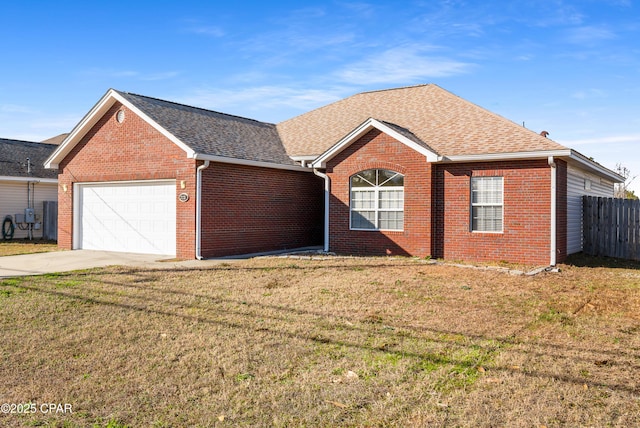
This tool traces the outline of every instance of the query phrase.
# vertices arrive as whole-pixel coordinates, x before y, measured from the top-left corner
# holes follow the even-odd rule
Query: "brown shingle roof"
[[[370,117],[394,124],[405,129],[439,154],[446,156],[488,154],[556,150],[562,150],[566,147],[461,98],[433,84],[378,91],[360,93],[280,123],[276,126],[289,156],[320,155]]]

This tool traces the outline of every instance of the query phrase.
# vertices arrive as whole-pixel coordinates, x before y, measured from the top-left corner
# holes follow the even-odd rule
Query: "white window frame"
[[[349,179],[349,201],[350,209],[349,224],[350,230],[363,231],[404,231],[404,186],[382,186],[387,182],[398,176],[404,177],[404,175],[396,171],[379,168],[372,168],[376,173],[376,182],[379,182],[378,177],[379,171],[384,170],[396,173],[391,177],[377,185],[362,177],[360,177],[371,185],[371,187],[354,187],[352,179],[361,173],[370,170],[364,170],[352,175]],[[380,227],[380,213],[385,212],[403,212],[402,228],[396,229],[386,229]],[[380,208],[381,203],[380,193],[384,191],[398,191],[402,191],[402,200],[401,207],[397,208]],[[361,228],[353,227],[353,214],[361,211],[374,212],[374,228]],[[354,192],[368,192],[373,193],[373,199],[374,207],[365,209],[357,209],[353,207],[353,199]]]
[[[471,177],[470,184],[470,207],[469,230],[474,233],[495,233],[499,234],[504,232],[504,176],[478,176],[476,177]],[[501,223],[500,230],[492,230],[474,229],[474,207],[500,207]],[[500,203],[490,202],[483,203],[479,202],[474,202],[474,191],[473,189],[475,180],[480,181],[497,180],[495,179],[500,179],[500,191],[501,199]]]

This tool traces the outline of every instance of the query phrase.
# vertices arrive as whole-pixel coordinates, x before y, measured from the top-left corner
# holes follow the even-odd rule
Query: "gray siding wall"
[[[613,197],[614,193],[614,183],[590,173],[575,166],[569,165],[567,175],[567,254],[571,254],[583,251],[582,195],[605,197]]]
[[[27,182],[14,182],[0,181],[0,223],[8,215],[14,216],[18,213],[23,214],[26,207],[27,209]],[[57,201],[57,183],[44,183],[40,182],[35,185],[35,208],[36,221],[42,223],[43,219],[43,201]],[[14,239],[27,238],[27,230],[23,231],[16,227],[14,235]],[[34,229],[33,238],[42,238],[42,226],[39,231]],[[2,236],[0,233],[0,240]]]

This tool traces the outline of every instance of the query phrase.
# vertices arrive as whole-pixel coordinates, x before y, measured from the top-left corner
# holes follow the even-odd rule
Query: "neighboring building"
[[[63,133],[47,139],[42,141],[42,143],[48,144],[57,145],[61,144],[66,138],[69,134],[70,133]]]
[[[0,223],[8,216],[15,218],[16,214],[23,215],[26,208],[32,207],[35,212],[35,220],[38,226],[32,227],[33,238],[42,238],[45,227],[43,221],[45,201],[57,202],[57,171],[50,170],[44,168],[44,162],[53,152],[56,147],[49,144],[8,139],[0,139]],[[27,223],[16,225],[13,237],[15,239],[28,237]],[[55,230],[51,230],[49,236],[55,238]]]
[[[454,259],[552,264],[581,249],[581,194],[613,195],[613,186],[621,177],[573,150],[466,101],[432,84],[358,94],[275,125],[113,90],[109,90],[47,161],[47,167],[60,167],[60,190],[59,244],[66,248],[92,248],[172,254],[185,258],[218,256],[321,244],[323,228],[325,249],[345,254],[426,256]]]

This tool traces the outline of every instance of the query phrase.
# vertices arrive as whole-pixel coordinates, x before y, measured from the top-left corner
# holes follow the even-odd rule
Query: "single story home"
[[[619,175],[577,152],[510,121],[432,84],[409,87],[360,93],[275,125],[110,89],[46,161],[46,167],[59,169],[59,245],[68,249],[87,248],[175,255],[180,258],[211,257],[323,244],[326,251],[365,255],[403,255],[484,261],[504,261],[554,265],[582,247],[581,195],[613,196],[613,184],[622,180]]]
[[[46,230],[47,223],[43,224],[44,216],[44,202],[56,202],[58,196],[57,185],[57,171],[44,168],[44,162],[53,152],[56,146],[51,144],[0,138],[0,220],[3,224],[3,234],[0,239],[9,239],[28,238],[30,233],[32,238],[42,238],[44,233],[48,239],[55,239],[56,230]],[[24,216],[26,208],[32,208],[34,214],[33,223],[20,222],[16,224],[16,217]],[[11,216],[14,225],[5,222],[6,216]]]

